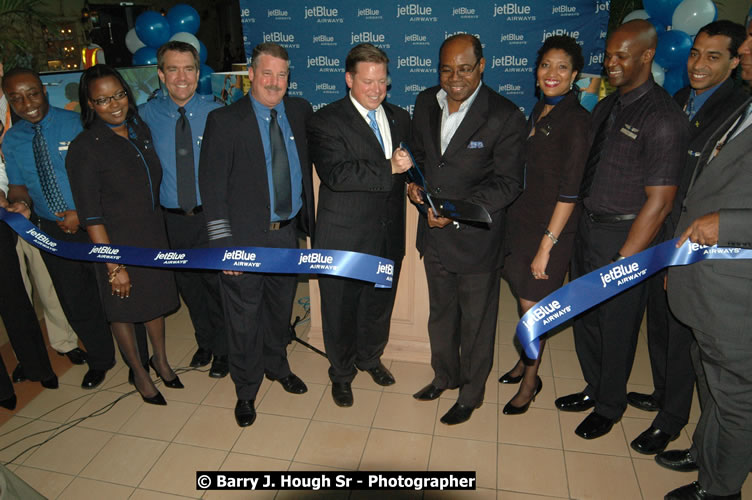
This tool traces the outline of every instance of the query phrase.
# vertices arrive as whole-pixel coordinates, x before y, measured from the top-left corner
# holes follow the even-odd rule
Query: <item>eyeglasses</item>
[[[442,66],[439,70],[440,76],[446,78],[451,77],[455,72],[461,77],[466,77],[472,74],[478,66],[480,62],[479,58],[473,66],[467,65],[460,66],[456,70],[448,66]]]
[[[122,90],[111,96],[98,98],[91,101],[98,106],[104,106],[110,103],[110,101],[114,99],[114,100],[119,101],[128,96],[127,91]]]

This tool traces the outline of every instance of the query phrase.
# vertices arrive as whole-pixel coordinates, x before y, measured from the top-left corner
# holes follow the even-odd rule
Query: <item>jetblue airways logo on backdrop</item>
[[[562,28],[558,28],[560,29],[555,29],[551,31],[543,30],[543,36],[541,42],[545,42],[546,39],[552,36],[559,35],[567,35],[577,40],[581,46],[583,42],[579,41],[580,31],[568,31]]]
[[[324,55],[318,55],[320,56],[307,57],[307,68],[315,67],[319,68],[319,72],[344,72],[344,68],[340,68],[340,59],[336,58],[330,58]]]
[[[597,14],[600,12],[609,12],[610,8],[610,1],[606,0],[608,1],[600,2],[596,2],[595,9],[595,13]]]
[[[413,33],[411,34],[404,34],[404,42],[413,45],[431,45],[427,40],[427,36],[422,34]]]
[[[426,86],[418,84],[408,84],[410,85],[405,85],[405,90],[404,88],[405,93],[412,93],[416,94],[426,89]]]
[[[264,42],[272,42],[277,43],[282,46],[286,48],[300,48],[300,44],[295,42],[295,36],[292,34],[287,34],[280,31],[276,31],[268,33],[264,32],[263,31],[262,36]]]
[[[385,35],[380,33],[366,32],[355,33],[351,32],[351,44],[369,43],[381,48],[390,48],[390,44],[385,44]]]
[[[536,16],[531,14],[531,7],[527,5],[520,5],[517,3],[510,2],[505,4],[494,4],[493,17],[504,16],[506,21],[536,21]]]
[[[357,17],[363,17],[366,19],[372,20],[383,19],[383,14],[382,16],[379,9],[369,8],[359,8],[357,11]]]
[[[563,5],[558,6],[552,6],[552,14],[559,14],[562,16],[577,16],[581,15],[577,12],[577,8],[575,6]]]
[[[457,7],[452,9],[452,16],[457,16],[464,19],[475,19],[479,18],[476,8],[461,7]]]
[[[604,54],[602,52],[595,54],[591,54],[589,58],[588,65],[599,65],[603,64],[604,60]]]
[[[291,16],[287,10],[277,9],[271,9],[267,11],[267,18],[272,18],[276,20],[291,20]]]
[[[320,4],[319,6],[310,7],[306,6],[304,8],[304,19],[315,18],[317,23],[343,23],[344,21],[339,15],[338,9],[334,8],[329,8]]]
[[[460,34],[470,34],[474,36],[480,40],[480,35],[476,33],[474,34],[463,31],[459,30],[461,31],[449,32],[445,31],[444,36],[445,40],[452,36]],[[482,48],[483,48],[487,47],[485,43],[481,42],[481,44]]]
[[[599,273],[604,289],[609,283],[616,281],[617,286],[620,286],[646,274],[647,269],[640,270],[640,266],[638,262],[632,262],[631,264],[627,265],[620,264],[613,267],[606,273]]]
[[[318,83],[320,84],[316,84],[315,89],[316,91],[321,92],[327,94],[334,94],[338,92],[337,87],[335,84],[325,83]]]
[[[405,57],[398,57],[397,64],[397,69],[405,67],[411,68],[409,72],[414,73],[431,73],[435,72],[435,68],[432,67],[432,60],[429,58],[424,58],[417,56],[409,56]]]
[[[322,34],[313,36],[313,44],[319,44],[323,46],[336,46],[337,44],[335,41],[334,37],[329,35]]]
[[[297,82],[295,81],[290,81],[288,84],[288,90],[287,92],[288,96],[302,96],[303,94],[302,90],[300,90]]]
[[[397,18],[409,16],[409,21],[414,22],[434,22],[439,21],[437,17],[432,15],[433,9],[429,6],[423,6],[417,3],[412,4],[402,5],[397,5],[397,12],[396,16]]]
[[[503,93],[507,95],[523,95],[524,93],[521,85],[517,85],[510,83],[505,84],[500,84],[498,87],[498,92]]]
[[[242,24],[251,23],[255,23],[255,18],[251,17],[251,13],[250,9],[241,9],[241,22]]]
[[[511,45],[526,45],[528,41],[525,41],[525,37],[523,34],[509,33],[505,33],[500,35],[500,43],[508,43]]]
[[[524,57],[519,57],[512,55],[508,55],[500,57],[493,57],[492,62],[491,69],[499,67],[503,67],[505,72],[532,72],[532,68],[528,67],[528,59]]]

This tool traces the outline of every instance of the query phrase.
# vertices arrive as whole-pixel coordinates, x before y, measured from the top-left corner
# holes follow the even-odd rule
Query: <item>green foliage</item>
[[[33,49],[29,41],[35,39],[33,33],[40,30],[42,25],[52,26],[52,22],[42,11],[44,0],[0,0],[0,59],[4,64],[5,70],[20,66],[28,67],[33,66]]]
[[[643,9],[643,5],[642,0],[610,0],[610,11],[609,26],[608,30],[609,34],[621,24],[625,16],[634,10]]]

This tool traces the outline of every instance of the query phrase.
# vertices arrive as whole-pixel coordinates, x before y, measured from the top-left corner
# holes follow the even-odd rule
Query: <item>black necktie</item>
[[[176,123],[175,137],[176,159],[176,170],[178,203],[181,209],[189,213],[197,205],[195,171],[192,134],[190,124],[186,116],[184,107],[179,107],[178,111],[180,115]]]
[[[277,111],[273,109],[270,112],[270,123],[269,127],[271,151],[272,172],[275,202],[274,207],[274,211],[280,219],[286,220],[290,217],[292,209],[291,194],[291,182],[289,162],[283,134],[279,125],[277,118]]]
[[[602,123],[596,134],[591,147],[584,171],[580,189],[580,199],[586,198],[590,193],[597,166],[599,162],[609,134],[621,109],[621,102],[618,96],[612,104],[607,117]]]

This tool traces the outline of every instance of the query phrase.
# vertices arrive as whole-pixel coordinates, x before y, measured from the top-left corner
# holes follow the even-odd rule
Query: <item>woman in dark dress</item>
[[[524,192],[509,209],[507,241],[510,254],[506,257],[503,273],[518,301],[521,316],[537,302],[561,286],[568,268],[580,207],[577,202],[580,184],[588,152],[590,115],[579,103],[573,84],[584,64],[580,47],[573,38],[566,36],[553,36],[548,38],[538,52],[537,66],[537,85],[544,97],[536,105],[529,119],[529,134],[526,145],[526,167]],[[521,383],[518,392],[503,409],[504,414],[523,414],[542,387],[542,381],[537,375],[540,359],[530,360],[523,354],[515,367],[498,380],[502,383]],[[545,343],[541,340],[541,354]]]
[[[138,115],[129,87],[117,71],[107,65],[97,65],[85,71],[81,78],[79,93],[84,131],[70,144],[66,165],[79,218],[93,243],[125,245],[150,248],[167,248],[168,244],[158,196],[161,177],[161,165],[152,144],[150,131]],[[109,263],[98,265],[97,272],[101,298],[115,338],[133,373],[135,386],[146,403],[165,405],[165,401],[140,362],[133,324],[137,322],[145,324],[154,353],[149,362],[167,387],[182,388],[182,383],[168,364],[165,347],[165,314],[178,308],[177,291],[171,271]]]

